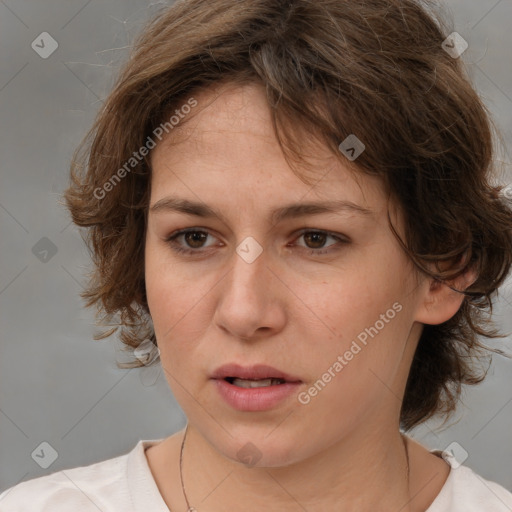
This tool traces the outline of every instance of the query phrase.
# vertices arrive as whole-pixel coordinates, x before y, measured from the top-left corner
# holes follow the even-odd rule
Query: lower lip
[[[236,409],[243,411],[261,411],[271,409],[288,397],[297,393],[297,390],[301,383],[299,382],[288,382],[281,384],[257,388],[244,388],[233,385],[223,379],[215,379],[214,381],[220,394],[229,405]]]

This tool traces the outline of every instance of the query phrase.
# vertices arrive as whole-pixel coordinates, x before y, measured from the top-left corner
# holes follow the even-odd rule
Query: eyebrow
[[[346,211],[366,216],[373,216],[376,212],[346,200],[332,200],[321,202],[309,202],[289,204],[272,211],[269,219],[274,225],[286,219],[301,217],[309,215],[316,215],[326,213],[337,213],[341,211]],[[217,218],[227,223],[225,217],[217,210],[203,203],[176,197],[165,197],[153,204],[150,208],[150,212],[154,213],[168,211],[173,211],[204,218]]]

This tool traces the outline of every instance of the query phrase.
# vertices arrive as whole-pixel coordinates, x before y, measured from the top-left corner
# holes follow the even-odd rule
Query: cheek
[[[393,269],[385,265],[377,265],[374,259],[353,268],[349,271],[331,275],[331,279],[323,279],[319,285],[300,288],[297,294],[309,307],[304,310],[307,316],[297,316],[296,320],[309,334],[304,340],[301,355],[311,362],[312,373],[318,378],[329,371],[337,376],[335,380],[342,388],[357,381],[359,388],[366,386],[371,370],[386,381],[393,378],[398,369],[411,323],[404,299],[407,295],[403,282],[404,268],[400,259],[394,259]],[[329,380],[329,375],[325,375],[325,380]],[[340,363],[338,355],[343,359]]]
[[[315,416],[315,424],[324,425],[328,435],[330,426],[334,424],[348,428],[359,423],[371,411],[381,410],[384,404],[393,404],[400,392],[401,373],[403,365],[403,351],[408,330],[406,318],[400,316],[405,310],[398,304],[380,308],[375,304],[369,304],[367,308],[344,310],[339,317],[338,329],[341,335],[337,340],[329,341],[304,348],[303,359],[308,361],[310,380],[307,387],[298,398],[304,409],[304,413]],[[386,322],[379,317],[382,312],[385,316]]]
[[[164,345],[165,339],[172,335],[175,328],[179,328],[179,320],[185,318],[188,307],[188,293],[193,289],[180,274],[171,268],[158,242],[148,238],[145,253],[145,282],[148,305],[155,329],[156,335],[160,346]]]
[[[397,279],[391,281],[388,277],[388,273],[361,264],[361,268],[353,267],[347,271],[334,273],[330,276],[325,278],[318,284],[311,283],[294,288],[294,293],[302,300],[296,302],[300,306],[303,302],[308,308],[300,308],[302,321],[306,318],[310,318],[327,335],[327,339],[346,342],[378,321],[381,314],[385,314],[400,297],[400,288],[395,284]],[[394,311],[389,314],[393,315]]]
[[[208,327],[211,321],[212,309],[211,300],[211,292],[217,281],[214,277],[203,277],[195,272],[181,272],[179,265],[173,264],[162,250],[152,250],[151,243],[146,248],[145,270],[146,290],[148,305],[163,360],[174,358],[166,353],[172,351],[177,357],[180,352],[191,354],[195,349],[194,340],[198,339]]]

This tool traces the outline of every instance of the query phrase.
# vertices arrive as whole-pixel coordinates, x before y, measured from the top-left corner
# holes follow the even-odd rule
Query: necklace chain
[[[187,512],[195,512],[196,509],[190,506],[185,490],[185,488],[183,478],[183,453],[185,442],[186,437],[188,429],[188,422],[186,425],[184,434],[181,446],[180,455],[179,467],[180,473],[180,477],[183,495],[185,499],[187,506]]]
[[[183,454],[185,442],[186,437],[188,429],[188,423],[187,423],[184,434],[181,446],[180,452],[180,456],[179,465],[181,485],[184,498],[187,505],[187,512],[196,512],[195,508],[190,506],[185,489],[183,478]],[[409,480],[410,474],[409,457],[409,453],[406,438],[404,434],[400,433],[404,445],[406,456],[407,466],[407,488],[409,493]]]

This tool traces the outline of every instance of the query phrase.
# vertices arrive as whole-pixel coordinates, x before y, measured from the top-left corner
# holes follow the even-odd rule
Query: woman
[[[443,26],[444,21],[413,0],[290,0],[185,0],[163,11],[145,30],[74,163],[72,181],[65,197],[75,224],[87,228],[97,270],[84,296],[88,306],[99,303],[108,322],[119,314],[120,338],[136,356],[132,367],[153,363],[157,346],[168,383],[188,419],[187,428],[164,439],[142,441],[127,455],[20,483],[0,497],[0,510],[62,511],[71,509],[113,511],[325,510],[463,512],[512,510],[512,494],[497,484],[484,480],[448,452],[430,451],[401,432],[456,408],[461,386],[482,381],[476,365],[490,353],[476,336],[497,336],[485,323],[493,295],[508,275],[512,260],[512,214],[493,179],[491,123],[455,52],[457,41]]]

